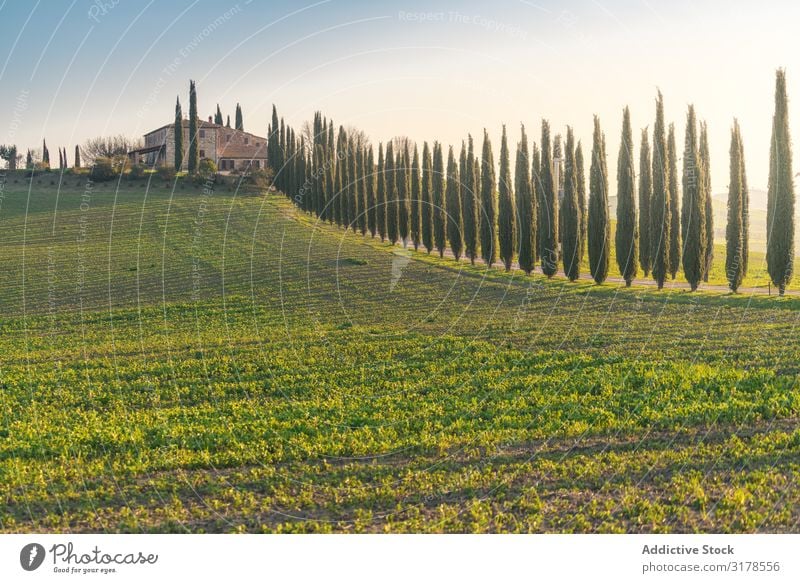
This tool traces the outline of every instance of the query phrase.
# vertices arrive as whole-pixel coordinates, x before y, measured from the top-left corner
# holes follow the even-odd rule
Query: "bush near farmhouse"
[[[176,177],[176,173],[174,169],[170,166],[160,166],[157,170],[158,177],[162,179],[166,182],[173,182]]]
[[[101,157],[96,159],[91,170],[91,176],[93,180],[100,182],[109,181],[115,178],[117,172],[115,171],[113,161],[109,158]]]

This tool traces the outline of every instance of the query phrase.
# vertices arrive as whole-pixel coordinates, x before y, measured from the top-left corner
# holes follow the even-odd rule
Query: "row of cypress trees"
[[[506,126],[502,130],[498,175],[495,171],[492,144],[485,129],[480,158],[476,154],[472,136],[462,143],[459,153],[449,146],[446,161],[442,143],[417,145],[400,138],[378,146],[377,157],[360,132],[334,126],[333,122],[315,113],[311,138],[299,137],[272,109],[267,161],[275,173],[275,187],[291,196],[303,210],[347,229],[444,255],[447,248],[457,260],[464,256],[474,263],[479,257],[490,267],[499,260],[508,271],[516,263],[528,275],[538,263],[547,277],[557,274],[559,263],[570,281],[579,278],[581,262],[587,249],[591,277],[600,284],[609,276],[611,235],[606,144],[598,116],[594,118],[587,201],[583,149],[569,126],[563,144],[560,135],[552,139],[548,121],[542,121],[540,143],[530,146],[524,125],[516,146],[513,181]],[[646,128],[641,132],[638,183],[629,108],[623,110],[621,142],[617,160],[616,260],[620,275],[629,286],[641,269],[646,276],[651,273],[660,290],[668,277],[676,278],[680,265],[692,291],[708,278],[713,259],[713,222],[710,186],[708,132],[690,104],[686,116],[680,196],[675,124],[665,125],[663,95],[657,93],[652,140]],[[767,257],[770,276],[782,294],[792,275],[794,197],[784,71],[778,71],[770,172]],[[726,236],[726,273],[731,290],[736,291],[747,271],[749,206],[743,147],[738,121],[731,131],[729,200]]]

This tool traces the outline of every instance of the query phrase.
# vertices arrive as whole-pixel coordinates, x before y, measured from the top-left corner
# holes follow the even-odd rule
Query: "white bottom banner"
[[[719,581],[800,581],[798,554],[800,535],[33,535],[0,536],[0,582],[65,580],[126,581],[431,581]]]

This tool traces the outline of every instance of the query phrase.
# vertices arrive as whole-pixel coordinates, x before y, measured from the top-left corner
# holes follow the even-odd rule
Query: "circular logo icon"
[[[23,569],[27,571],[33,571],[40,567],[45,558],[45,550],[43,546],[37,543],[30,543],[23,547],[20,553],[20,563]]]

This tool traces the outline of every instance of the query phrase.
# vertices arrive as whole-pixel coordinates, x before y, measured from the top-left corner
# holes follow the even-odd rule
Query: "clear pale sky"
[[[273,101],[287,121],[298,126],[318,109],[339,124],[362,127],[375,143],[397,135],[458,145],[468,132],[478,137],[487,126],[498,154],[500,126],[506,122],[512,147],[524,122],[531,138],[538,141],[541,118],[548,118],[556,132],[571,124],[588,148],[591,142],[592,114],[598,114],[607,137],[610,175],[615,175],[622,107],[631,106],[637,148],[640,127],[652,126],[657,87],[664,93],[668,121],[674,121],[682,143],[687,103],[692,102],[710,127],[713,192],[727,189],[729,131],[734,115],[742,125],[750,186],[766,188],[775,68],[787,67],[792,131],[800,132],[800,111],[791,99],[800,95],[800,53],[797,36],[800,7],[796,2],[610,0],[559,2],[553,0],[476,2],[410,1],[314,1],[98,0],[34,1],[0,0],[0,142],[17,144],[20,149],[39,147],[44,136],[51,148],[66,146],[71,158],[74,145],[94,135],[123,133],[134,137],[172,120],[176,95],[188,107],[188,79],[197,79],[200,117],[212,115],[217,103],[232,117],[237,100],[242,105],[246,130],[265,136]]]

